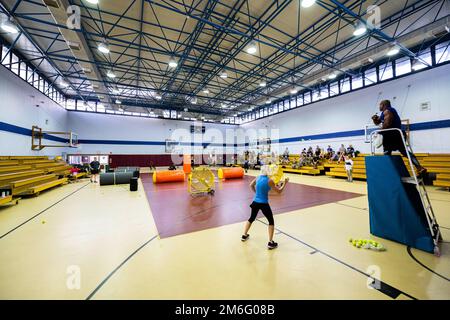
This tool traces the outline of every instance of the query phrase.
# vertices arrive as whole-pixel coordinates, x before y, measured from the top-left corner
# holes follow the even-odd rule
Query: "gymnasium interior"
[[[0,0],[0,300],[450,300],[450,0],[437,0]],[[260,212],[246,234],[244,230],[264,177],[271,188],[268,194],[274,225]],[[386,153],[389,131],[401,138],[391,154]],[[393,115],[398,115],[398,127],[388,127]]]

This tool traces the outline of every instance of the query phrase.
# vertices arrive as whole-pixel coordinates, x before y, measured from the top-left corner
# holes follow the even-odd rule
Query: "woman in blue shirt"
[[[268,196],[271,189],[273,189],[280,194],[284,189],[289,180],[287,177],[280,185],[276,185],[270,177],[270,166],[262,166],[260,176],[253,180],[250,185],[251,189],[255,192],[255,196],[251,205],[251,216],[246,224],[244,234],[241,239],[242,241],[246,241],[250,238],[248,232],[252,224],[256,219],[258,213],[261,210],[264,215],[267,219],[269,223],[268,232],[269,230],[269,236],[268,249],[275,249],[279,245],[273,241],[274,229],[274,223],[273,214],[269,204]]]

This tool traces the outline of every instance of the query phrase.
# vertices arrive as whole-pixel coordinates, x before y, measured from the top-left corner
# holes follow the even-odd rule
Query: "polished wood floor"
[[[40,197],[21,200],[20,205],[0,209],[0,299],[399,299],[450,299],[450,193],[431,187],[430,196],[444,236],[441,258],[386,240],[374,238],[369,234],[366,188],[365,182],[348,183],[339,179],[290,175],[291,182],[303,185],[359,194],[360,196],[293,210],[275,216],[277,229],[276,240],[280,246],[274,251],[267,251],[267,227],[264,217],[254,223],[249,242],[241,243],[243,222],[231,223],[166,238],[160,237],[141,181],[138,192],[129,192],[128,186],[100,186],[84,180],[43,193]],[[348,243],[349,237],[377,239],[387,247],[387,252],[377,252],[355,248]]]

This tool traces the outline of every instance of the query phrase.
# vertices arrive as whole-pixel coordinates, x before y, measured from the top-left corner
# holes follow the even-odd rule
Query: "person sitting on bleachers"
[[[307,153],[307,152],[306,148],[304,148],[301,153],[301,156],[306,157]]]
[[[351,145],[350,144],[346,151],[346,154],[351,157],[354,158],[355,156],[355,150],[353,146]]]
[[[289,150],[287,146],[283,154],[283,158],[285,161],[289,161]]]
[[[332,151],[329,161],[330,163],[336,161],[340,160],[339,159],[339,155],[336,152]]]
[[[346,149],[344,145],[342,143],[340,149],[339,147],[338,156],[339,156],[338,160],[338,164],[342,161],[344,161],[344,158],[346,154]]]

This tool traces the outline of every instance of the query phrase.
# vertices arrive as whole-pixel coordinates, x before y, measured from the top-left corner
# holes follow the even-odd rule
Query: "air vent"
[[[43,0],[44,4],[48,6],[49,7],[56,8],[60,8],[61,6],[59,0]]]
[[[368,66],[374,63],[374,60],[371,58],[367,58],[361,61],[361,66]]]
[[[75,50],[78,51],[82,48],[81,47],[80,43],[76,42],[72,42],[68,41],[67,43],[71,50]]]
[[[450,33],[450,26],[443,26],[439,28],[434,30],[431,32],[431,36],[435,38],[441,38],[445,36],[449,33]]]

